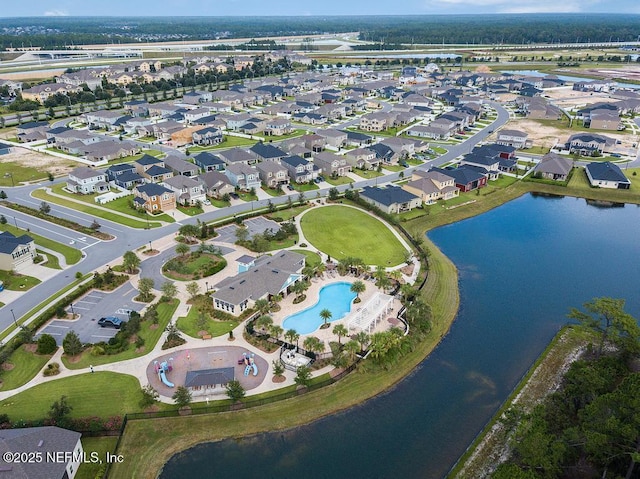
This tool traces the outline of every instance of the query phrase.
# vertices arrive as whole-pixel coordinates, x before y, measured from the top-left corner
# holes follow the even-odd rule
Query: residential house
[[[393,126],[393,117],[389,113],[383,112],[378,112],[374,113],[367,114],[361,117],[359,123],[359,127],[361,130],[378,132],[386,129]]]
[[[190,177],[182,175],[177,175],[163,181],[162,185],[175,193],[176,201],[183,205],[195,205],[204,202],[206,199],[205,190],[200,181]]]
[[[460,190],[455,184],[454,178],[438,171],[434,171],[414,170],[411,180],[401,187],[411,193],[420,197],[425,204],[433,204],[439,199],[448,200],[457,197]]]
[[[421,205],[422,201],[420,197],[403,189],[398,186],[389,186],[382,188],[367,186],[360,192],[360,198],[379,208],[384,212],[388,214],[397,214],[402,212],[409,211]]]
[[[215,155],[209,152],[201,152],[193,157],[195,165],[205,172],[212,171],[222,171],[225,167],[225,163],[222,159]]]
[[[225,175],[228,177],[230,182],[233,186],[245,191],[249,191],[252,189],[258,189],[261,185],[260,178],[257,170],[254,166],[250,166],[244,163],[233,163],[228,165],[225,171]]]
[[[265,120],[264,125],[264,136],[282,136],[287,135],[295,131],[291,124],[289,120],[282,118],[277,118],[273,119],[269,119]]]
[[[269,161],[257,163],[256,167],[261,181],[267,187],[276,189],[289,183],[289,176],[286,167],[277,162]]]
[[[140,147],[135,143],[131,141],[118,141],[114,139],[96,142],[85,145],[81,142],[73,147],[73,144],[66,145],[67,149],[76,153],[83,155],[88,160],[94,162],[105,162],[134,155],[140,152]]]
[[[257,162],[256,158],[251,154],[245,150],[235,147],[228,150],[219,151],[218,155],[227,165],[238,164],[243,164],[248,165],[253,164]]]
[[[36,254],[36,247],[33,238],[25,234],[18,237],[7,231],[0,233],[0,270],[7,271],[18,271],[33,264],[33,259]]]
[[[292,285],[297,282],[303,280],[302,270],[305,265],[305,256],[299,253],[284,250],[277,253],[272,256],[264,255],[255,259],[252,267],[245,271],[239,273],[235,276],[227,278],[216,284],[212,296],[214,308],[237,316],[243,311],[253,306],[258,299],[270,299],[276,296],[284,297],[288,294]]]
[[[155,183],[146,183],[141,185],[136,185],[133,190],[134,196],[134,204],[150,213],[155,213],[171,211],[176,208],[176,196],[174,192],[166,187]]]
[[[142,184],[146,181],[142,176],[137,173],[133,164],[127,163],[120,163],[122,164],[111,165],[106,171],[107,180],[114,183],[119,187],[129,189],[138,184]]]
[[[278,162],[288,154],[281,149],[268,143],[258,142],[249,149],[249,153],[253,155],[257,160],[262,161],[271,161]]]
[[[286,168],[290,177],[294,182],[299,184],[304,183],[308,183],[314,180],[318,177],[320,168],[315,164],[299,156],[289,156],[281,159],[281,165]]]
[[[624,127],[619,114],[617,111],[613,111],[606,109],[597,109],[590,112],[588,120],[585,120],[585,125],[593,129],[621,131]]]
[[[69,174],[66,184],[66,189],[74,193],[88,194],[95,193],[109,192],[109,186],[106,180],[105,172],[101,170],[97,170],[84,166],[74,168]]]
[[[377,160],[381,163],[387,165],[397,163],[401,156],[395,152],[391,147],[381,142],[382,143],[375,143],[364,148],[364,149],[375,152]]]
[[[316,132],[316,134],[324,138],[327,145],[339,150],[347,144],[347,134],[346,132],[334,129],[321,129]]]
[[[35,121],[16,126],[16,136],[20,142],[27,142],[43,140],[47,138],[46,132],[50,130],[50,124],[45,121]]]
[[[190,177],[196,176],[198,174],[199,170],[198,166],[190,162],[178,157],[169,155],[164,160],[164,166],[172,171],[174,175],[180,175]]]
[[[570,173],[573,167],[573,160],[569,157],[558,155],[554,153],[547,153],[534,168],[533,175],[536,177],[558,181],[567,181]]]
[[[431,168],[431,170],[454,178],[455,184],[460,190],[462,192],[467,192],[484,187],[487,183],[487,176],[476,169],[472,166],[459,166],[461,167],[451,169]]]
[[[313,161],[324,175],[334,177],[345,176],[352,168],[345,156],[341,156],[328,152],[317,153]]]
[[[344,131],[347,135],[346,145],[361,147],[371,144],[373,141],[373,137],[363,133],[350,131]]]
[[[36,458],[42,457],[42,461],[38,460],[30,461],[26,460],[7,462],[2,466],[2,475],[6,478],[24,478],[36,479],[40,478],[55,479],[74,479],[84,457],[88,461],[91,456],[83,451],[80,433],[55,426],[45,426],[43,427],[28,427],[0,430],[0,449],[4,451],[10,451],[15,457]]]
[[[173,176],[173,172],[169,169],[165,167],[164,161],[146,154],[134,162],[137,173],[152,182],[161,182]]]
[[[473,152],[463,156],[462,160],[460,161],[460,165],[469,165],[478,167],[486,169],[488,171],[498,172],[499,168],[500,158],[497,156],[492,156],[484,155]]]
[[[304,147],[310,150],[315,153],[319,153],[319,152],[323,151],[326,145],[326,139],[318,134],[307,134],[299,139],[304,142]]]
[[[192,143],[196,145],[215,145],[219,144],[224,140],[222,130],[216,127],[206,127],[195,131],[192,134]]]
[[[606,161],[608,162],[591,162],[585,167],[586,173],[592,187],[615,189],[630,189],[631,185],[630,181],[616,164]]]
[[[571,153],[576,153],[585,156],[594,156],[601,155],[610,147],[615,145],[615,139],[606,136],[593,133],[579,133],[571,136],[564,147]]]
[[[358,168],[371,170],[376,168],[380,162],[376,155],[376,151],[366,148],[358,148],[353,150],[348,151],[345,155],[346,160],[350,164],[352,168]]]
[[[215,198],[220,199],[226,194],[230,194],[234,192],[234,187],[227,176],[219,171],[211,170],[198,177],[198,179],[205,189],[205,195]]]
[[[328,123],[328,118],[324,115],[314,112],[301,112],[299,113],[294,113],[292,116],[292,120],[302,123],[306,124],[315,125],[320,125]]]
[[[498,132],[496,143],[500,145],[512,146],[517,149],[522,149],[527,147],[528,134],[519,130],[503,129]]]
[[[27,89],[23,89],[21,94],[23,99],[37,101],[43,104],[48,98],[57,94],[67,95],[71,93],[77,93],[82,91],[81,87],[60,83],[49,83],[45,84],[37,85]]]

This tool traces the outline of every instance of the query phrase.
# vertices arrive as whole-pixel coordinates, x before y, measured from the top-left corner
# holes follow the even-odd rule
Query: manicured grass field
[[[83,449],[89,458],[92,452],[97,453],[99,458],[104,462],[107,452],[113,453],[117,442],[117,437],[82,437],[82,441]],[[94,479],[97,477],[102,477],[102,474],[98,475],[99,472],[104,470],[106,464],[94,463],[88,461],[80,464],[75,479]]]
[[[206,151],[224,149],[235,147],[251,146],[258,142],[255,140],[241,137],[225,135],[224,137],[224,141],[218,145],[203,147],[198,146],[189,148],[189,150],[192,155],[202,151]]]
[[[14,389],[25,384],[33,378],[42,368],[51,357],[51,355],[40,355],[26,351],[24,345],[14,351],[7,361],[14,366],[12,370],[4,371],[0,374],[1,383],[0,390],[4,391]]]
[[[383,174],[375,170],[361,170],[357,168],[354,168],[352,172],[361,177],[367,179],[372,179],[383,175]]]
[[[399,241],[387,227],[379,220],[358,209],[336,205],[311,210],[302,217],[301,224],[305,236],[310,243],[333,258],[356,257],[360,258],[367,264],[373,265],[394,266],[403,262],[405,250]]]
[[[130,412],[139,410],[138,402],[140,398],[140,386],[138,380],[132,376],[109,372],[95,372],[60,379],[40,384],[36,386],[0,402],[0,411],[7,413],[12,421],[21,420],[36,420],[46,418],[53,402],[59,400],[61,396],[65,395],[72,409],[70,416],[76,418],[92,416],[106,417],[120,415]]]
[[[181,212],[189,216],[194,216],[203,213],[203,209],[195,206],[179,206],[177,209]]]
[[[306,265],[308,265],[314,267],[320,264],[322,261],[320,257],[317,253],[311,251],[294,249],[296,250],[290,250],[292,251],[306,256]]]
[[[30,289],[34,286],[42,282],[36,278],[30,276],[22,275],[19,273],[14,273],[10,271],[4,271],[0,270],[0,280],[4,282],[4,288],[8,290],[19,291],[26,291]]]
[[[111,363],[130,359],[144,355],[153,349],[161,336],[179,304],[179,300],[175,299],[170,303],[160,303],[158,306],[158,315],[159,319],[157,327],[152,327],[152,324],[147,321],[141,323],[141,328],[137,335],[145,340],[144,351],[137,352],[134,344],[130,345],[128,349],[118,354],[110,355],[92,356],[89,349],[83,352],[78,362],[71,363],[66,356],[63,356],[62,361],[65,366],[70,369],[80,369],[87,368],[91,365],[98,365]]]
[[[41,264],[44,266],[53,269],[62,269],[59,264],[59,260],[57,256],[50,254],[40,250],[36,250],[38,254],[43,255],[41,256],[46,257],[47,261]]]
[[[310,207],[307,205],[303,205],[276,211],[277,212],[269,213],[267,216],[271,219],[277,218],[286,221],[290,220],[293,217],[298,215]]]
[[[61,243],[57,242],[31,232],[28,233],[34,240],[36,244],[41,246],[58,252],[64,256],[68,265],[76,264],[81,259],[82,255],[81,251]],[[8,224],[0,225],[0,231],[8,231],[16,236],[20,236],[27,233],[27,232],[27,231]]]
[[[354,180],[347,176],[343,176],[335,178],[335,179],[328,176],[326,178],[325,176],[325,181],[334,186],[338,186],[346,184],[352,183]]]
[[[197,320],[199,315],[197,308],[191,307],[186,317],[179,317],[177,321],[177,327],[186,334],[192,337],[199,338],[198,333],[201,330],[206,330],[211,336],[216,337],[228,334],[229,332],[239,325],[238,321],[226,321],[214,320],[208,317],[206,325],[204,328],[200,328],[197,324]]]

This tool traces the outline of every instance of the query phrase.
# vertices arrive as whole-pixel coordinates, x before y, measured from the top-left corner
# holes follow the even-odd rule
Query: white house
[[[85,194],[109,192],[109,186],[107,182],[105,172],[101,170],[97,170],[83,166],[74,169],[70,172],[66,183],[66,187],[70,192]]]

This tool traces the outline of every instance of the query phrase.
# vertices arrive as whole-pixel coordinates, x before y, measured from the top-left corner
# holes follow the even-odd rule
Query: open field
[[[22,386],[32,379],[44,366],[51,357],[51,355],[40,355],[26,350],[25,345],[22,345],[12,353],[7,362],[9,364],[13,366],[11,369],[4,368],[0,375],[1,384],[0,385],[0,390],[10,390]]]
[[[301,224],[305,237],[310,243],[321,251],[336,259],[351,257],[361,258],[366,264],[373,265],[394,266],[403,262],[405,249],[387,227],[379,220],[357,209],[343,206],[331,206],[311,210],[302,217]],[[345,241],[346,237],[353,241]]]
[[[73,161],[56,157],[42,153],[32,151],[24,148],[16,147],[12,152],[2,156],[2,162],[0,162],[0,186],[13,186],[25,182],[32,182],[47,179],[49,172],[55,176],[60,176],[68,174],[71,170],[77,166]]]

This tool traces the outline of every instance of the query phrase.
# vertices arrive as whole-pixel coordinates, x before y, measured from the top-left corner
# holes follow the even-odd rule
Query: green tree
[[[67,396],[62,395],[59,400],[54,402],[51,406],[48,415],[57,425],[62,425],[68,421],[68,417],[71,412],[74,408],[67,402]]]
[[[248,228],[247,228],[243,226],[240,226],[236,228],[235,235],[237,242],[244,242],[248,240],[249,234]]]
[[[255,323],[258,328],[262,330],[262,332],[266,333],[270,328],[273,324],[273,319],[271,316],[267,315],[262,315],[257,319]]]
[[[191,392],[184,386],[179,386],[176,390],[172,397],[172,398],[179,409],[187,406],[191,403],[192,399]]]
[[[332,314],[331,311],[325,308],[326,309],[321,310],[319,314],[320,317],[323,321],[323,328],[327,328],[328,326],[328,321],[332,318]]]
[[[345,344],[344,348],[351,362],[355,360],[357,353],[361,352],[361,347],[357,340],[350,340]]]
[[[333,187],[329,189],[328,195],[328,199],[332,201],[334,201],[338,199],[339,193],[338,189],[334,187]]]
[[[141,261],[139,257],[132,251],[126,251],[123,255],[123,266],[125,270],[129,273],[134,273],[140,265]]]
[[[200,232],[200,228],[196,225],[192,224],[185,224],[180,227],[178,231],[180,235],[184,236],[189,242],[197,242],[197,237]]]
[[[325,346],[323,341],[318,338],[314,336],[309,336],[304,339],[303,346],[305,350],[315,353],[319,353],[323,351]]]
[[[332,332],[337,336],[339,341],[338,342],[340,346],[341,344],[341,339],[342,337],[347,335],[348,334],[348,330],[345,326],[341,324],[337,324],[333,329]]]
[[[264,298],[259,298],[261,299],[256,300],[254,304],[254,308],[263,315],[269,312],[270,308],[270,304],[268,300]]]
[[[359,299],[359,294],[363,293],[366,289],[366,286],[364,282],[359,280],[357,280],[352,283],[350,290],[351,292],[356,293],[357,297],[358,301]]]
[[[140,408],[145,409],[153,405],[159,397],[158,393],[149,383],[145,387],[141,388],[141,394],[142,396],[139,402]]]
[[[306,281],[296,281],[291,287],[292,292],[296,295],[296,298],[300,298],[303,295],[307,288],[305,282]]]
[[[5,224],[7,223],[7,220],[5,216],[4,215],[0,215],[0,224],[4,225]]]
[[[244,398],[245,394],[246,394],[245,390],[241,384],[238,380],[235,379],[228,382],[225,386],[227,396],[231,399],[232,402],[237,402]]]
[[[275,359],[272,363],[274,376],[278,377],[282,376],[285,370],[284,366],[281,360],[279,359]]]
[[[176,246],[175,251],[176,253],[183,257],[190,252],[190,247],[184,243],[180,243]]]
[[[600,297],[584,304],[585,312],[573,308],[569,314],[569,317],[578,321],[583,328],[594,331],[600,335],[600,340],[596,356],[600,358],[605,342],[608,340],[627,351],[632,352],[639,352],[640,328],[636,320],[630,315],[624,311],[625,300],[606,297]]]
[[[189,282],[186,286],[186,290],[190,297],[190,300],[193,301],[200,293],[200,287],[197,282],[193,281],[194,282]]]
[[[368,334],[363,331],[361,331],[356,334],[355,339],[358,343],[360,346],[360,351],[364,351],[366,347],[369,343],[370,342],[370,338]]]
[[[7,199],[8,196],[7,195],[5,191],[4,190],[0,190],[0,199],[5,200],[3,199]]]
[[[311,373],[310,369],[306,366],[301,366],[297,368],[297,373],[295,379],[294,377],[294,382],[299,386],[304,387],[308,387],[311,382]]]
[[[40,213],[45,214],[49,214],[51,210],[51,206],[47,203],[48,202],[42,201],[39,208]]]
[[[173,281],[165,281],[161,287],[161,291],[164,298],[168,301],[173,300],[176,296],[178,292],[177,287]]]
[[[303,192],[299,192],[297,199],[299,205],[304,205],[306,200],[305,201],[305,196]]]
[[[58,348],[56,340],[50,335],[45,333],[41,335],[38,339],[37,344],[37,354],[43,354],[47,355],[49,354],[53,354]]]
[[[138,285],[139,297],[142,302],[148,302],[153,299],[153,295],[151,291],[154,287],[154,280],[151,278],[140,278]]]
[[[269,328],[269,332],[271,336],[277,339],[279,339],[282,335],[284,331],[283,328],[278,325],[273,325]]]
[[[296,343],[296,346],[300,336],[297,332],[297,331],[293,329],[288,329],[284,334],[285,339],[291,344]]]
[[[81,353],[83,349],[82,343],[79,337],[75,331],[71,330],[66,335],[63,340],[63,347],[64,353],[68,356],[75,356]]]

